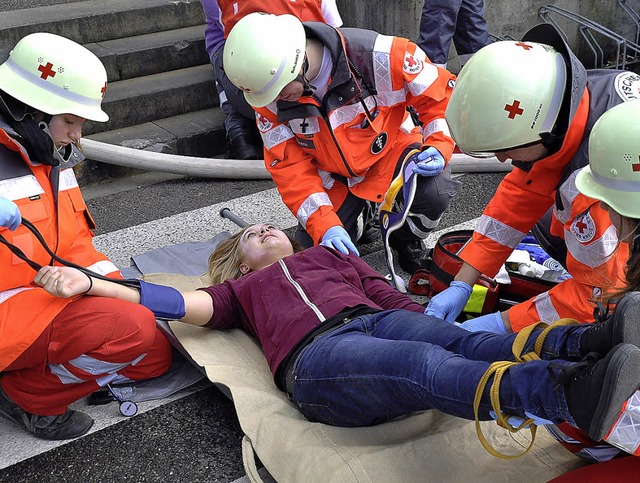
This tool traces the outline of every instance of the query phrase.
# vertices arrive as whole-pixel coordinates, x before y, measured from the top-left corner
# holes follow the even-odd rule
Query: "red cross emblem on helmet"
[[[508,115],[509,119],[515,119],[517,115],[521,115],[524,113],[524,109],[520,107],[520,101],[516,100],[514,100],[512,104],[506,104],[504,108],[504,110],[508,112]]]
[[[43,79],[47,81],[48,77],[55,77],[56,73],[52,68],[53,68],[53,64],[51,62],[47,62],[46,65],[42,65],[42,64],[38,66],[38,71],[40,71],[41,75],[39,76]]]

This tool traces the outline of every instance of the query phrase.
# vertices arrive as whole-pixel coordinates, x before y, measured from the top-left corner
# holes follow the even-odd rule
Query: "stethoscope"
[[[136,403],[126,399],[121,398],[113,389],[110,384],[106,384],[106,387],[111,395],[119,404],[119,411],[121,415],[127,417],[131,417],[135,415],[138,411],[138,407]]]
[[[139,281],[135,280],[127,280],[111,279],[60,257],[52,251],[37,228],[29,220],[22,218],[22,223],[36,238],[50,256],[56,261],[62,264],[79,270],[88,276],[124,285],[139,290]],[[111,395],[119,404],[119,411],[123,416],[128,417],[134,416],[138,410],[136,403],[118,396],[109,383],[105,385]],[[43,266],[32,260],[18,247],[8,242],[4,236],[0,235],[0,243],[5,245],[12,253],[25,262],[33,269],[38,272]]]

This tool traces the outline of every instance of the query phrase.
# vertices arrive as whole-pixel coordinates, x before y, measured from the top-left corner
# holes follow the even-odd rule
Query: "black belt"
[[[338,314],[315,328],[310,332],[295,346],[282,363],[282,370],[277,380],[279,382],[278,386],[288,395],[289,399],[293,398],[291,387],[294,364],[301,351],[319,337],[347,324],[354,319],[360,316],[379,312],[381,310],[368,307],[363,307],[354,311],[350,311],[349,315],[342,317]]]

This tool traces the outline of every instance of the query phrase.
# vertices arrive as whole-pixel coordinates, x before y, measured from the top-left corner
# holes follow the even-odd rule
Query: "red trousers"
[[[53,320],[45,332],[3,372],[0,385],[7,395],[25,411],[44,416],[63,414],[71,403],[88,395],[108,383],[126,382],[147,379],[161,375],[170,367],[172,360],[172,349],[164,335],[157,329],[154,314],[141,305],[109,298],[84,296],[66,306]]]

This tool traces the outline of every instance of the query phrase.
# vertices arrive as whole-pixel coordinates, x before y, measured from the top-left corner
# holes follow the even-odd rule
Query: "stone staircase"
[[[4,61],[17,41],[31,32],[44,31],[65,36],[85,46],[101,59],[107,70],[109,84],[102,106],[111,118],[107,123],[86,122],[84,137],[112,144],[167,153],[218,158],[225,154],[223,116],[219,109],[212,68],[204,47],[204,15],[199,0],[1,0],[0,5],[0,61]],[[86,160],[77,171],[80,184],[86,185],[129,174],[131,169]]]

